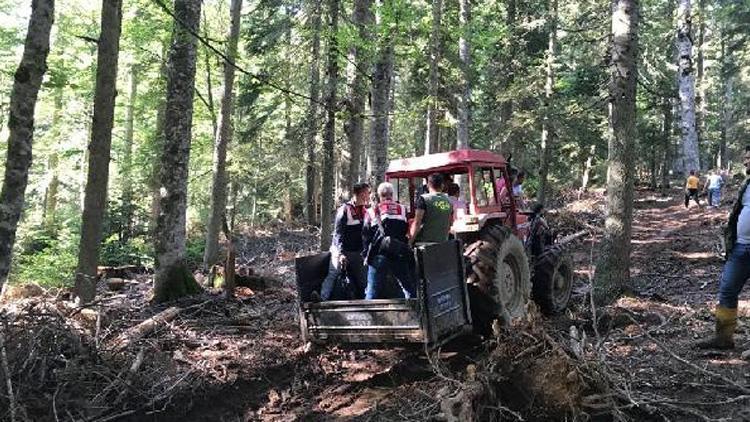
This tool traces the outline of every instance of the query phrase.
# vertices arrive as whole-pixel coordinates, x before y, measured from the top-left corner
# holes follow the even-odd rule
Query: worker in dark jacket
[[[365,284],[365,269],[361,253],[362,249],[362,230],[370,193],[370,186],[366,183],[357,183],[352,188],[353,199],[338,208],[335,218],[333,234],[330,248],[331,256],[328,274],[321,286],[320,298],[325,301],[330,300],[333,293],[336,281],[342,271],[345,270],[350,279],[354,283],[360,297],[363,292]]]
[[[750,276],[750,190],[748,186],[750,178],[746,178],[742,185],[735,203],[729,217],[729,222],[726,233],[726,253],[727,261],[724,267],[719,287],[718,304],[715,311],[716,323],[715,333],[709,338],[698,342],[697,347],[705,349],[730,349],[734,347],[733,337],[737,322],[738,297],[746,281]],[[746,175],[750,175],[750,147],[746,147],[743,159]]]
[[[385,285],[388,273],[392,273],[400,285],[404,298],[415,298],[415,291],[413,271],[413,257],[407,241],[408,225],[406,209],[403,205],[393,201],[394,189],[392,184],[385,182],[379,185],[377,189],[379,203],[370,210],[363,229],[363,235],[364,251],[368,267],[367,274],[367,285],[365,293],[365,299],[384,299]]]

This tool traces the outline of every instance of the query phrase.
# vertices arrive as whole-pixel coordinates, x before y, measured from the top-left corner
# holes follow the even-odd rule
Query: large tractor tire
[[[572,292],[573,270],[573,264],[571,258],[560,245],[554,245],[547,248],[534,262],[533,286],[532,291],[534,300],[539,306],[544,314],[553,315],[564,311],[568,304]]]
[[[479,334],[487,335],[491,333],[494,322],[498,320],[502,325],[507,325],[514,319],[525,315],[531,291],[530,270],[523,244],[507,227],[497,225],[485,227],[480,234],[480,239],[467,247],[464,253],[470,263],[467,280],[474,327]]]

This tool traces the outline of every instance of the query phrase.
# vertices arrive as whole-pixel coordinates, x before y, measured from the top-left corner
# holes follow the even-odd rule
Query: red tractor
[[[409,219],[413,218],[415,200],[420,193],[426,179],[431,173],[440,173],[463,187],[466,208],[457,212],[452,228],[455,239],[444,243],[421,246],[415,249],[417,297],[413,299],[388,299],[315,302],[312,298],[327,272],[330,253],[324,253],[297,258],[296,268],[301,331],[305,340],[315,343],[335,342],[353,344],[421,343],[429,350],[470,331],[485,335],[491,332],[496,322],[504,324],[525,314],[531,296],[544,312],[551,315],[565,309],[571,294],[573,270],[570,258],[565,254],[561,243],[556,245],[539,211],[519,210],[512,192],[509,164],[503,156],[486,151],[458,150],[391,161],[385,178],[393,184],[397,200],[407,207]],[[503,183],[508,189],[498,189]]]
[[[463,255],[468,259],[467,271],[468,289],[475,327],[487,327],[492,320],[499,317],[504,321],[523,315],[530,295],[546,314],[555,314],[565,309],[571,295],[573,270],[571,260],[562,247],[553,244],[553,238],[538,211],[519,209],[511,188],[510,165],[503,156],[486,151],[476,150],[458,150],[390,161],[385,178],[394,185],[398,201],[409,207],[409,217],[413,216],[414,200],[426,177],[433,173],[440,173],[468,188],[461,196],[468,205],[464,213],[457,213],[451,230],[465,246]],[[502,183],[509,188],[500,189]]]

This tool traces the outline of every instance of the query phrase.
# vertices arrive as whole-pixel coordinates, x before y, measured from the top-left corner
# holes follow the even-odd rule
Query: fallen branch
[[[10,422],[16,422],[16,405],[12,382],[11,379],[11,375],[9,371],[9,367],[6,348],[5,345],[5,328],[0,329],[0,358],[2,365],[2,369],[6,379],[6,387],[9,400],[10,414]]]
[[[718,379],[736,388],[746,394],[750,394],[750,388],[742,385],[721,374],[703,368],[681,357],[668,348],[664,343],[656,339],[635,320],[631,315],[627,315],[637,327],[642,331],[644,336],[653,342],[673,359],[707,376]]]
[[[123,350],[133,343],[155,330],[159,325],[163,325],[172,320],[179,314],[180,308],[174,307],[170,307],[120,334],[112,343],[112,348],[115,352]]]

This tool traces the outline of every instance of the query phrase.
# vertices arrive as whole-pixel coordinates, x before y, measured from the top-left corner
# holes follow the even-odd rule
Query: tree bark
[[[155,235],[159,213],[160,215],[160,199],[161,195],[160,190],[159,172],[161,166],[158,158],[164,144],[164,134],[166,107],[166,81],[168,77],[167,59],[163,59],[160,68],[158,84],[159,88],[164,94],[159,100],[157,107],[157,111],[155,129],[153,137],[154,149],[156,152],[150,171],[149,180],[148,184],[151,192],[150,223],[150,232]],[[169,46],[166,42],[163,46],[163,52],[162,57],[167,57]]]
[[[54,111],[51,124],[52,128],[53,145],[48,160],[48,172],[50,175],[50,180],[46,192],[44,212],[44,225],[47,231],[52,233],[56,232],[56,218],[58,199],[58,193],[60,184],[59,175],[59,153],[58,146],[61,140],[59,138],[61,134],[60,121],[62,116],[64,99],[64,94],[63,85],[55,87]]]
[[[122,0],[102,0],[101,29],[98,44],[96,82],[92,123],[91,140],[88,148],[89,154],[89,162],[83,212],[77,269],[75,279],[75,294],[80,303],[87,303],[93,300],[96,292],[96,277],[102,231],[103,220],[107,203],[107,192],[109,176],[109,167],[115,104],[117,72],[122,15]]]
[[[627,288],[629,280],[630,258],[630,242],[633,202],[634,166],[634,145],[636,137],[636,113],[635,106],[638,40],[637,35],[639,13],[637,0],[614,0],[612,11],[612,35],[609,95],[609,121],[610,127],[607,188],[607,212],[604,235],[599,248],[600,252],[596,266],[593,295],[597,304],[609,303]]]
[[[704,55],[703,51],[706,32],[706,13],[705,0],[698,0],[698,14],[699,24],[697,37],[696,54],[696,77],[695,113],[696,129],[696,134],[698,145],[704,140],[705,118],[705,96],[706,90],[704,78],[705,73],[704,60]]]
[[[137,65],[132,65],[130,75],[130,89],[126,112],[125,133],[124,139],[125,143],[123,158],[121,164],[122,202],[124,213],[124,227],[122,235],[122,241],[127,242],[132,234],[133,206],[132,156],[134,137],[134,116],[135,102],[137,98],[138,78],[138,72]]]
[[[691,31],[691,0],[679,0],[678,9],[677,47],[678,51],[678,83],[680,103],[680,124],[683,149],[684,171],[700,170],[700,164],[699,147],[696,129],[695,112],[695,80],[692,53],[693,45]]]
[[[557,0],[549,0],[548,7],[548,47],[546,55],[545,68],[546,76],[541,137],[540,150],[539,183],[539,188],[537,196],[537,201],[543,204],[546,199],[547,183],[548,179],[550,156],[550,151],[555,137],[555,133],[550,116],[554,107],[553,101],[555,78],[554,69],[555,63],[557,39],[556,35],[557,31]]]
[[[673,106],[671,98],[665,98],[662,106],[663,124],[662,122],[663,154],[661,186],[662,191],[666,191],[670,186],[670,170],[672,166],[672,145],[671,137],[673,120],[672,111]]]
[[[461,35],[459,39],[459,56],[461,67],[460,72],[462,89],[458,105],[457,144],[457,149],[468,149],[470,145],[471,96],[471,0],[460,0],[459,16],[459,20],[461,28]]]
[[[173,39],[168,61],[167,97],[165,117],[164,144],[161,156],[160,180],[161,186],[160,214],[157,223],[155,251],[157,258],[154,298],[154,302],[164,302],[201,291],[200,288],[185,264],[186,221],[188,169],[192,131],[193,102],[196,67],[196,39],[191,33],[198,33],[200,20],[201,0],[175,0],[174,11],[176,18],[173,28]]]
[[[233,91],[235,75],[235,66],[225,61],[223,73],[223,91],[221,99],[218,130],[215,141],[213,159],[213,172],[209,219],[207,226],[206,243],[203,261],[204,268],[208,269],[217,262],[219,247],[218,240],[222,222],[222,217],[225,213],[227,198],[227,179],[226,164],[227,148],[232,139],[233,131],[231,118],[233,110]],[[242,0],[231,0],[230,11],[231,22],[227,38],[226,57],[233,62],[236,61],[239,36]]]
[[[54,0],[34,0],[21,61],[14,75],[14,80],[10,100],[8,125],[9,135],[3,184],[0,194],[0,290],[7,279],[10,268],[17,227],[23,208],[29,168],[32,161],[32,149],[34,126],[34,112],[43,76],[47,69],[47,59],[49,48],[50,31],[54,18]]]
[[[326,120],[323,137],[323,152],[321,186],[321,231],[320,246],[321,250],[326,250],[330,247],[332,226],[332,217],[334,209],[334,156],[336,113],[337,97],[336,92],[338,77],[338,43],[337,43],[339,0],[327,0],[328,12],[328,37],[326,73],[326,97],[325,101],[326,113]]]
[[[507,91],[513,85],[515,73],[515,66],[514,62],[516,49],[516,19],[517,15],[516,0],[507,0],[506,5],[506,25],[510,37],[504,63],[506,72],[496,72],[501,75],[505,75],[502,80],[500,86],[501,91]],[[506,98],[499,104],[499,118],[493,126],[493,145],[498,145],[502,151],[507,153],[510,148],[506,141],[510,136],[512,132],[511,120],[513,115],[513,98]],[[502,138],[502,142],[497,141]]]
[[[729,70],[730,67],[725,34],[721,34],[720,51],[720,78],[721,82],[720,86],[722,99],[720,109],[721,117],[721,121],[716,164],[718,168],[723,168],[727,162],[727,144],[733,121],[733,108],[732,104],[733,90],[733,79],[734,75]]]
[[[588,183],[590,179],[590,172],[592,167],[593,159],[596,153],[596,146],[591,144],[587,159],[586,160],[582,177],[581,192],[588,192]]]
[[[319,67],[321,22],[321,0],[311,0],[310,23],[310,29],[312,33],[311,48],[311,57],[309,71],[309,100],[306,121],[305,145],[306,149],[306,180],[305,203],[305,215],[308,225],[315,225],[317,221],[316,201],[315,197],[316,185],[316,154],[315,149],[318,130],[318,112],[320,71]]]
[[[392,82],[392,76],[394,55],[392,33],[388,28],[378,43],[378,50],[373,72],[372,101],[372,115],[368,167],[370,174],[368,178],[372,185],[376,186],[383,181],[388,164],[390,94]],[[377,0],[376,25],[381,28],[385,25],[385,15],[390,8],[391,4],[390,0]]]
[[[430,41],[429,76],[427,106],[427,118],[424,154],[430,154],[438,151],[438,136],[437,113],[439,82],[439,65],[441,58],[441,48],[440,29],[442,17],[442,0],[432,0],[432,28]]]
[[[349,51],[348,78],[347,119],[344,123],[344,130],[349,148],[349,160],[345,163],[343,179],[344,183],[343,190],[346,194],[350,188],[358,179],[363,147],[365,99],[367,94],[367,76],[365,72],[370,68],[370,61],[365,46],[370,37],[370,33],[372,0],[355,0],[352,20],[358,34],[357,40]]]

